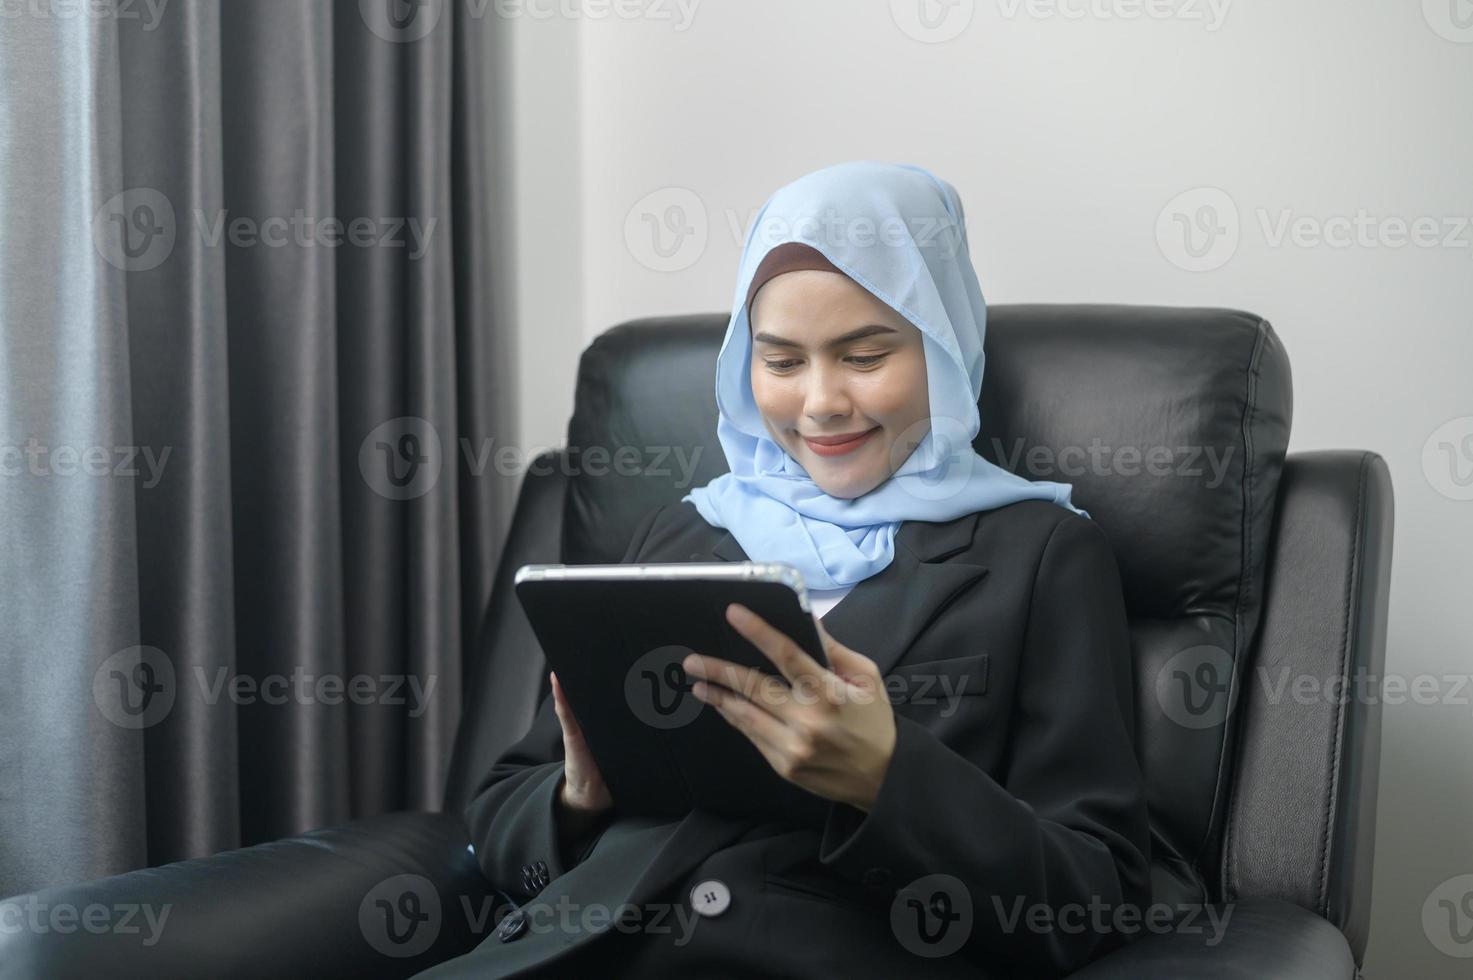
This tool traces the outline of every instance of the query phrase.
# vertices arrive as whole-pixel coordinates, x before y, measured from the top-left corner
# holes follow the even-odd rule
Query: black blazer
[[[1104,534],[1092,521],[1045,501],[1025,501],[943,523],[905,522],[899,530],[893,563],[857,586],[822,620],[833,637],[876,661],[886,678],[898,728],[894,756],[872,812],[832,803],[822,830],[693,812],[680,821],[616,818],[580,856],[559,854],[552,806],[562,767],[561,731],[548,694],[527,734],[498,759],[466,810],[478,858],[489,881],[525,903],[474,951],[431,970],[424,976],[617,976],[744,977],[1045,976],[1065,974],[1130,938],[1130,929],[1095,929],[1121,907],[1149,903],[1149,840],[1144,787],[1134,748],[1132,661],[1118,568]],[[638,529],[623,561],[747,561],[731,533],[709,526],[689,503],[660,507]]]

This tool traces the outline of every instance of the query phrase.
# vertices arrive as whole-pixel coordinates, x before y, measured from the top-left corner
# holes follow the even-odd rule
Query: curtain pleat
[[[137,494],[141,643],[165,652],[174,666],[176,685],[188,691],[202,671],[207,677],[236,666],[231,517],[230,423],[225,253],[191,232],[197,216],[224,207],[219,89],[219,2],[202,0],[181,7],[159,22],[157,38],[126,28],[119,34],[121,73],[116,83],[128,106],[149,106],[149,112],[126,111],[122,129],[123,187],[153,189],[173,203],[177,237],[170,257],[157,268],[126,271],[135,440],[144,445],[170,448],[164,478]],[[148,859],[156,864],[231,847],[241,838],[236,773],[237,726],[233,704],[227,700],[212,708],[193,697],[176,698],[172,711],[140,732],[146,744]],[[156,57],[160,45],[189,56],[166,60]]]
[[[94,707],[91,679],[113,653],[139,645],[139,594],[133,480],[77,476],[71,457],[57,458],[61,448],[109,451],[102,468],[111,475],[121,462],[111,449],[133,445],[125,275],[101,259],[92,239],[93,218],[121,180],[118,44],[113,24],[83,19],[50,22],[18,17],[0,30],[0,68],[7,78],[30,77],[47,81],[0,95],[0,318],[6,342],[0,345],[0,466],[0,677],[0,883],[3,893],[130,867],[146,853],[144,743],[139,731],[118,727]]]
[[[137,452],[140,475],[70,478],[48,473],[0,476],[0,666],[11,683],[0,686],[0,894],[11,894],[247,845],[388,810],[440,808],[465,674],[493,576],[515,478],[472,465],[476,447],[515,429],[506,329],[491,323],[491,135],[485,116],[487,19],[454,2],[424,37],[399,37],[358,0],[175,0],[156,23],[95,18],[8,21],[0,42],[5,77],[28,79],[25,99],[0,94],[0,324],[0,453],[35,442]]]

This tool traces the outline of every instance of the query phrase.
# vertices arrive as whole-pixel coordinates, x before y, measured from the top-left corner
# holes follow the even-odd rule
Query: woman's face
[[[929,430],[929,401],[922,335],[914,325],[841,272],[798,270],[779,275],[766,282],[754,297],[751,313],[753,336],[751,374],[754,399],[772,438],[792,456],[824,492],[839,498],[857,498],[882,484],[902,465]]]

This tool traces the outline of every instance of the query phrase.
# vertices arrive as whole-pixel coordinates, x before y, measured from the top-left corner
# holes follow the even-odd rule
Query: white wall
[[[1440,882],[1473,871],[1473,687],[1457,687],[1473,670],[1473,500],[1461,499],[1443,458],[1423,467],[1423,447],[1444,422],[1463,443],[1462,474],[1473,468],[1473,231],[1463,225],[1473,213],[1473,39],[1467,0],[1252,0],[1151,0],[1168,18],[1125,16],[1148,5],[1130,0],[1066,0],[1062,3],[952,0],[951,40],[927,43],[900,26],[917,24],[913,0],[703,0],[687,26],[675,0],[624,0],[647,16],[595,18],[590,0],[579,15],[513,19],[518,272],[524,443],[558,443],[571,407],[572,373],[580,346],[612,324],[637,316],[727,309],[747,219],[778,185],[826,164],[857,157],[921,163],[956,184],[966,203],[974,261],[989,302],[1084,301],[1227,306],[1255,311],[1274,323],[1294,364],[1295,414],[1291,451],[1349,446],[1381,452],[1392,470],[1398,504],[1387,673],[1435,676],[1440,702],[1386,704],[1369,977],[1466,977],[1470,961],[1444,955],[1423,926],[1423,904]],[[1181,237],[1158,237],[1158,221],[1193,212],[1208,194],[1236,209],[1237,251],[1208,271],[1189,271]],[[1297,244],[1269,237],[1284,216],[1334,234],[1335,220],[1363,213],[1375,222],[1370,245]],[[663,217],[679,203],[696,231],[661,268],[648,232],[626,235],[626,218]],[[1392,247],[1396,219],[1431,218],[1448,245]],[[527,0],[540,11],[567,0]]]
[[[540,448],[562,445],[571,408],[577,357],[588,336],[584,303],[581,103],[578,56],[581,26],[575,18],[507,18],[501,36],[492,31],[493,44],[505,62],[497,66],[498,93],[491,107],[495,128],[504,135],[498,152],[503,178],[496,197],[498,267],[485,273],[495,277],[500,322],[515,324],[519,411],[518,430],[514,435],[523,460],[530,461]]]

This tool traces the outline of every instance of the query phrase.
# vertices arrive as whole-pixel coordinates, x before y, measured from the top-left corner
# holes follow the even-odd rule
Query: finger
[[[827,630],[819,617],[815,617],[814,621],[820,640],[822,649],[831,667],[833,666],[834,656],[834,649],[840,645]]]
[[[819,620],[815,620],[824,651],[829,663],[829,668],[847,682],[856,683],[871,681],[878,675],[878,669],[873,660],[835,640]]]
[[[846,680],[852,680],[857,677],[861,677],[877,671],[874,661],[836,641],[832,641],[832,645],[828,646],[825,651],[829,661],[830,669],[837,673]]]
[[[825,673],[825,669],[815,661],[789,637],[769,624],[760,616],[743,606],[734,603],[727,606],[726,615],[731,625],[763,653],[791,683],[800,677]]]
[[[681,662],[686,674],[694,680],[705,680],[726,689],[780,717],[785,717],[791,706],[791,688],[784,680],[759,670],[719,658],[692,653]]]
[[[571,708],[566,701],[566,696],[554,672],[550,672],[554,698],[554,705],[559,721],[563,728],[565,736],[577,740],[581,740],[581,729]]]

